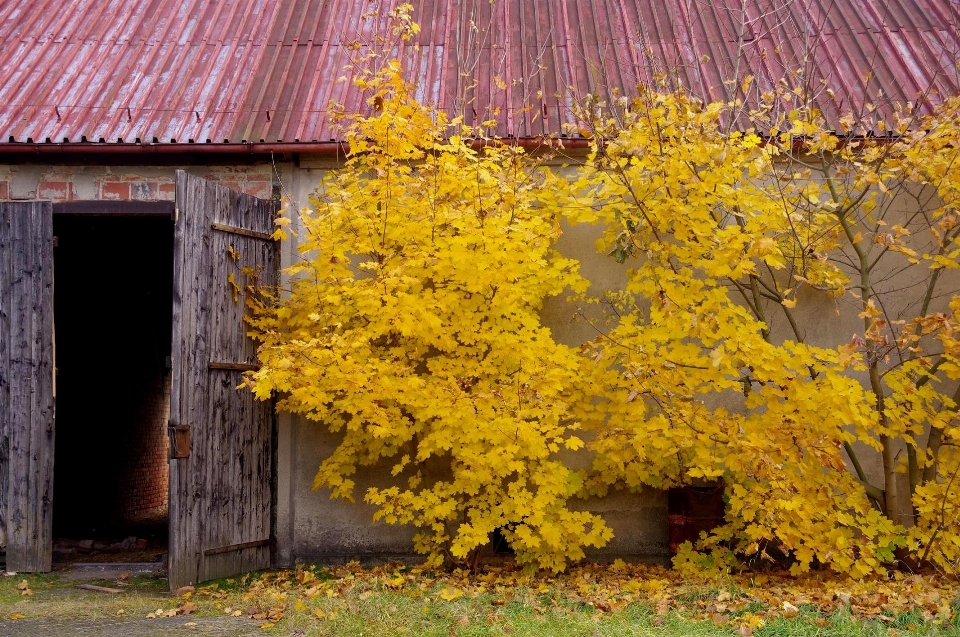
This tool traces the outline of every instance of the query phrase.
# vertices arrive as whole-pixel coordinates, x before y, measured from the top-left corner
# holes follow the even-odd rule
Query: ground
[[[960,635],[960,583],[936,576],[894,574],[891,578],[857,582],[822,573],[799,578],[777,573],[757,573],[700,581],[685,580],[668,568],[618,563],[577,567],[560,576],[532,575],[505,565],[474,573],[439,573],[400,564],[364,569],[355,563],[341,567],[303,567],[290,571],[273,571],[213,582],[171,597],[161,576],[114,571],[0,577],[0,636],[45,637],[81,634],[87,637],[177,635],[240,637],[277,634],[285,637],[398,635],[477,636],[481,635],[619,637],[623,635],[833,636]],[[79,582],[123,590],[118,594],[78,589]]]

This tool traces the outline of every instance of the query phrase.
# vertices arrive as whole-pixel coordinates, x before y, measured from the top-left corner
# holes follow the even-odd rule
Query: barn
[[[356,113],[370,108],[346,77],[354,60],[389,40],[392,0],[96,1],[7,0],[0,8],[0,214],[0,530],[8,571],[48,571],[72,549],[55,552],[56,541],[130,536],[150,527],[167,559],[170,588],[251,570],[302,561],[404,556],[411,553],[410,530],[373,524],[367,507],[333,502],[310,489],[312,475],[333,442],[329,435],[236,389],[242,372],[256,367],[255,346],[244,333],[243,300],[253,282],[271,284],[296,252],[270,239],[281,199],[296,210],[345,155],[332,106]],[[809,99],[828,116],[910,102],[922,113],[960,90],[960,7],[950,0],[767,0],[733,4],[716,0],[473,0],[414,0],[413,17],[423,27],[416,39],[390,50],[419,86],[418,98],[474,123],[496,117],[498,137],[535,151],[547,136],[561,137],[574,160],[587,144],[575,131],[575,105],[587,93],[611,100],[643,83],[681,86],[706,100],[735,99],[747,75],[762,89],[801,77],[821,89]],[[665,494],[651,491],[592,502],[618,532],[605,554],[662,561],[667,555]],[[591,236],[573,232],[564,241],[596,278],[621,276],[590,252]],[[587,338],[559,304],[547,318],[561,339],[574,344]],[[382,477],[373,471],[360,478],[375,485]]]

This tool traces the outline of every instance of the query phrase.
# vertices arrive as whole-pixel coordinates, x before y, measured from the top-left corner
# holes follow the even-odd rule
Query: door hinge
[[[168,424],[168,431],[170,442],[170,459],[180,459],[189,457],[191,448],[191,429],[190,425],[181,425]]]

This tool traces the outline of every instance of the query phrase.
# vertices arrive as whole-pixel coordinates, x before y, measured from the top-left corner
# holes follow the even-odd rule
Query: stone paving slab
[[[0,637],[161,637],[181,635],[195,637],[251,637],[264,635],[257,622],[245,617],[228,617],[196,618],[191,616],[170,618],[146,619],[27,619],[15,621],[6,620],[0,621]],[[185,626],[192,622],[195,626]]]

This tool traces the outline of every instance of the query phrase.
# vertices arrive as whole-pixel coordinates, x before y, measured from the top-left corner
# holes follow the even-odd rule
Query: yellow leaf
[[[447,586],[440,591],[438,595],[441,599],[448,601],[452,601],[459,598],[463,596],[464,592],[460,589],[449,586]]]

